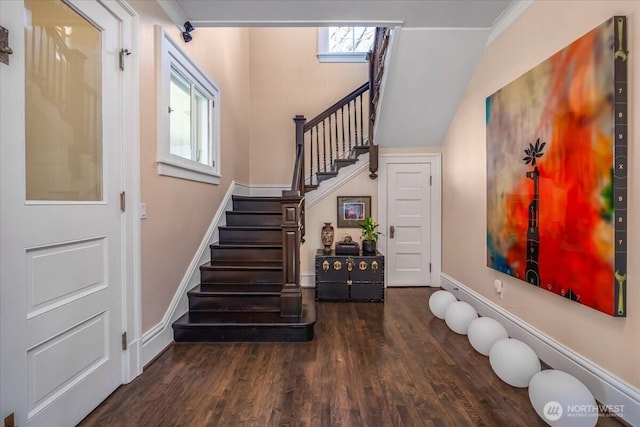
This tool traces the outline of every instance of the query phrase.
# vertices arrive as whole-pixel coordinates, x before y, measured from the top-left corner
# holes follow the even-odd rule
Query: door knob
[[[395,228],[392,224],[389,229],[390,239],[393,239],[395,234]]]

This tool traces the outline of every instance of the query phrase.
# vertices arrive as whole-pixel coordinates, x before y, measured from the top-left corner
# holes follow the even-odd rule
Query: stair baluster
[[[310,166],[309,175],[309,184],[312,185],[313,183],[313,142],[314,128],[312,128],[310,132],[310,142],[309,146],[310,152],[309,157],[310,161],[309,162]]]
[[[329,127],[329,146],[330,162],[329,161],[330,168],[333,163],[333,147],[332,126],[332,115],[329,115],[328,119]],[[325,171],[326,169],[326,164],[325,166]]]
[[[350,101],[347,105],[348,117],[348,125],[349,145],[349,150],[352,150],[352,140],[351,135],[352,137],[351,122],[351,106],[350,108],[351,103]]]
[[[326,151],[326,133],[325,122],[323,119],[322,123],[323,133],[323,171],[327,172],[326,171],[327,159]]]
[[[363,117],[363,96],[361,95],[359,96],[360,106],[360,126],[362,130],[361,132],[360,139],[360,145],[364,145],[364,136]]]
[[[344,106],[343,106],[340,108],[341,114],[342,121],[341,119],[342,125],[341,127],[342,131],[342,149],[343,153],[347,153],[345,152],[347,151],[345,145],[346,145],[345,140],[345,134],[344,115]]]
[[[316,125],[315,130],[316,128],[316,151],[317,167],[317,171],[320,172],[320,159],[319,140],[319,130]],[[316,184],[319,184],[317,180],[317,176],[316,179]]]

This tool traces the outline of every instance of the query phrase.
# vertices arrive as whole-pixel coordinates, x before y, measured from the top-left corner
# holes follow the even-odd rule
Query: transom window
[[[161,26],[156,26],[157,41],[162,46],[159,62],[159,129],[158,174],[216,184],[219,183],[220,174],[219,157],[219,90],[209,76],[194,63],[164,32]]]
[[[375,27],[339,26],[341,27],[322,27],[318,28],[318,57],[321,62],[362,62],[366,61],[366,53],[372,48],[375,35]]]

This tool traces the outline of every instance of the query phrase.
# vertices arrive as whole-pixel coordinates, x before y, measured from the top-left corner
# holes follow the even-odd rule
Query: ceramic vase
[[[331,247],[334,241],[334,228],[329,221],[324,223],[326,224],[322,227],[321,238],[322,243],[324,246],[324,253],[331,253]]]

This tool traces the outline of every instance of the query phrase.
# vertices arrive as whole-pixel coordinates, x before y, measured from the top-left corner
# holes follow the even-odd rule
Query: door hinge
[[[431,274],[432,270],[432,265],[433,264],[429,263],[429,271]]]
[[[125,196],[125,192],[123,190],[120,194],[120,210],[123,212],[125,212],[126,206]]]
[[[122,337],[122,350],[127,350],[127,333],[125,332],[123,332]]]
[[[430,186],[432,186],[432,176],[430,176]]]
[[[9,55],[13,54],[13,50],[9,45],[9,33],[8,29],[4,28],[5,27],[0,26],[0,63],[4,63],[5,65],[9,65]]]
[[[127,49],[121,49],[119,53],[119,67],[121,71],[124,71],[125,67],[124,66],[124,60],[125,56],[127,56],[131,55],[131,52]]]

